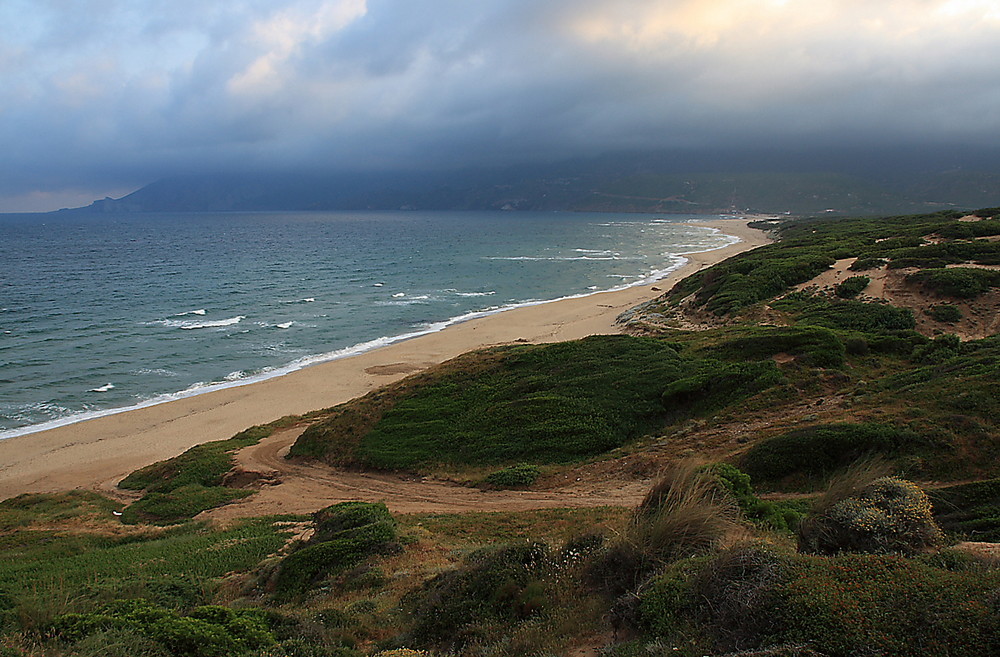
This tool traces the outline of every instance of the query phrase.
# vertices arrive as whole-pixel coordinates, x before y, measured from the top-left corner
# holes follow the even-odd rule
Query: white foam
[[[396,293],[392,295],[392,298],[402,298],[406,296],[406,294],[401,292],[400,293]]]
[[[374,287],[383,287],[384,285],[384,283],[378,282],[371,285]]]
[[[178,313],[173,316],[177,317],[191,315],[197,315],[202,316],[206,314],[206,309],[199,309],[195,310],[187,311]]]
[[[281,323],[275,325],[277,328],[282,329],[287,329],[291,327],[294,323],[295,322],[290,321],[289,322]]]
[[[89,390],[89,392],[108,392],[116,387],[110,382],[102,386],[95,388]]]
[[[231,318],[201,322],[197,321],[173,320],[164,320],[158,323],[173,328],[177,328],[185,330],[191,330],[207,328],[217,328],[229,326],[237,324],[246,318],[242,315]]]

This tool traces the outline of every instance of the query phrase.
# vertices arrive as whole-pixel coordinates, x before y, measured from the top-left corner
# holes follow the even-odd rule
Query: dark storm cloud
[[[1000,134],[1000,15],[992,0],[896,0],[882,4],[851,0],[718,0],[710,1],[518,0],[299,0],[243,2],[96,0],[74,2],[9,0],[0,7],[0,139],[4,145],[0,210],[55,202],[55,198],[118,193],[170,173],[271,167],[394,168],[460,165],[589,154],[611,149],[659,147],[705,148],[837,144],[936,145],[997,144]]]

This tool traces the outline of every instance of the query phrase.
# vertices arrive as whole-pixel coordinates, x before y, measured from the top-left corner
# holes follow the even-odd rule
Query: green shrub
[[[640,606],[645,627],[669,646],[687,645],[691,654],[706,654],[775,655],[821,655],[843,657],[864,653],[889,657],[952,657],[993,654],[1000,650],[1000,641],[995,614],[995,592],[1000,582],[999,573],[953,572],[899,556],[848,554],[831,557],[786,554],[765,546],[751,545],[726,551],[713,558],[692,560],[672,566],[641,592]]]
[[[844,363],[845,350],[842,342],[834,332],[825,328],[808,326],[810,327],[757,327],[747,330],[745,334],[711,347],[712,352],[724,358],[738,359],[742,361],[769,358],[781,353],[786,353],[803,359],[809,365],[817,367],[839,367]]]
[[[962,267],[928,269],[909,275],[908,279],[922,284],[925,288],[943,296],[965,299],[974,298],[986,292],[992,288],[1000,286],[1000,271]]]
[[[334,538],[343,536],[342,532],[377,523],[384,523],[393,524],[394,521],[385,503],[355,502],[342,502],[327,507],[318,511],[313,514],[313,523],[316,530],[310,542],[315,543],[331,540]]]
[[[911,310],[877,302],[864,302],[855,300],[833,299],[801,293],[793,293],[773,303],[773,308],[793,314],[797,326],[821,326],[827,328],[878,334],[915,328],[915,321]]]
[[[961,320],[963,316],[961,309],[956,306],[948,304],[940,304],[931,307],[926,310],[927,315],[938,322],[949,323],[955,323]]]
[[[656,339],[619,336],[596,336],[566,343],[507,347],[468,354],[415,379],[337,408],[329,420],[312,425],[295,443],[294,454],[320,455],[329,462],[381,468],[412,468],[437,464],[506,465],[512,462],[565,463],[606,452],[661,426],[664,414],[659,398],[664,386],[688,370],[688,363],[669,345]]]
[[[252,495],[251,490],[225,488],[216,486],[208,487],[198,484],[188,484],[165,492],[155,492],[149,493],[128,507],[122,517],[123,522],[134,523],[142,521],[157,524],[172,524],[186,521],[203,511]]]
[[[544,543],[529,542],[520,544],[486,548],[469,555],[462,566],[438,575],[404,598],[403,604],[414,622],[407,642],[423,646],[437,646],[447,650],[457,650],[479,639],[483,626],[492,623],[512,624],[540,614],[545,606],[545,587],[541,584],[547,572],[549,551]]]
[[[914,483],[894,477],[883,477],[873,481],[855,494],[809,516],[799,526],[799,544],[801,550],[812,553],[833,554],[841,552],[888,553],[914,554],[940,542],[941,533],[933,518],[930,501],[924,492]]]
[[[961,535],[969,540],[995,542],[1000,541],[1000,478],[950,486],[929,491],[928,495],[932,503],[935,520],[944,531]]]
[[[880,268],[886,265],[887,261],[880,258],[869,257],[865,258],[859,258],[847,268],[852,271],[866,271]]]
[[[720,409],[738,400],[758,393],[784,381],[784,378],[773,361],[766,361],[733,363],[705,360],[693,375],[679,379],[668,384],[661,397],[664,408],[671,414],[703,414]]]
[[[835,287],[835,291],[836,295],[841,298],[853,298],[857,296],[869,285],[871,279],[867,276],[854,276],[846,279]]]
[[[864,424],[854,424],[844,423],[812,426],[796,430],[757,442],[740,460],[740,465],[756,481],[774,482],[795,474],[812,478],[825,476],[849,465],[866,455],[877,454],[892,456],[917,452],[929,445],[912,431],[891,426],[870,423]]]
[[[714,463],[706,467],[706,471],[715,477],[734,499],[745,517],[756,525],[770,530],[786,532],[794,530],[804,515],[807,503],[800,501],[786,501],[778,502],[761,500],[753,492],[750,476],[733,465],[726,463]]]
[[[283,559],[278,572],[275,584],[275,594],[281,598],[303,593],[315,584],[328,576],[340,573],[382,549],[396,538],[395,522],[383,503],[346,502],[333,505],[313,514],[317,529],[312,540]]]
[[[540,476],[541,472],[538,466],[527,464],[519,464],[502,469],[489,474],[484,481],[488,484],[502,488],[514,488],[531,486]]]
[[[275,640],[261,614],[254,610],[234,610],[222,607],[199,607],[185,615],[159,607],[145,600],[125,600],[107,605],[96,613],[61,615],[54,620],[49,629],[52,634],[66,641],[77,642],[98,634],[127,630],[140,635],[166,649],[170,654],[180,657],[223,657],[250,649],[258,649],[274,644]]]

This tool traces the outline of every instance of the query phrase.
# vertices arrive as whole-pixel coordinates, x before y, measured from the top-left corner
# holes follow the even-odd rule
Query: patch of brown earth
[[[613,506],[635,506],[644,498],[652,479],[642,478],[630,481],[578,478],[550,490],[504,491],[475,489],[438,479],[404,474],[345,470],[317,463],[286,459],[287,451],[306,427],[299,426],[276,432],[256,445],[245,448],[236,453],[237,469],[242,477],[253,478],[246,473],[260,473],[260,478],[278,482],[263,487],[252,496],[201,514],[199,518],[224,523],[236,518],[280,514],[306,514],[342,501],[384,502],[393,513],[485,511],[516,511],[546,508]]]

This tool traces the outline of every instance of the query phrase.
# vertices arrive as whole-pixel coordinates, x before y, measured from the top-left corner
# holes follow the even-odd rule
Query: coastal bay
[[[720,219],[702,223],[739,238],[740,242],[719,249],[686,255],[688,262],[664,279],[654,283],[516,308],[456,324],[441,330],[353,356],[314,365],[282,376],[136,409],[0,441],[0,499],[28,492],[47,492],[78,488],[109,490],[124,476],[140,467],[177,454],[197,444],[228,437],[249,426],[342,403],[385,384],[474,349],[513,342],[542,343],[576,339],[595,334],[619,332],[615,319],[625,310],[659,295],[676,281],[693,272],[769,241],[763,232],[750,228],[745,219]]]

